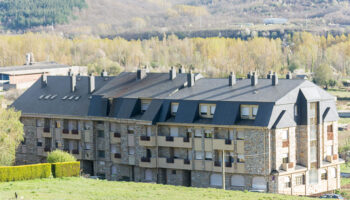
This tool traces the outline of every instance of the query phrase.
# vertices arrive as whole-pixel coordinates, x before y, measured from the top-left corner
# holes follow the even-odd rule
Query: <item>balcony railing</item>
[[[174,158],[167,158],[166,161],[168,163],[174,163]]]
[[[219,161],[215,161],[214,164],[215,167],[221,167],[221,162]]]
[[[75,129],[73,131],[72,129],[72,134],[78,135],[79,133],[79,131]]]
[[[51,147],[44,147],[44,151],[46,152],[50,152],[51,151]]]
[[[140,140],[143,141],[150,141],[150,136],[140,136]]]
[[[73,151],[72,149],[72,154],[79,154],[79,150],[75,149]]]
[[[116,138],[120,138],[121,136],[121,134],[117,132],[114,132],[114,137]]]
[[[141,162],[151,162],[151,158],[149,157],[141,157]]]
[[[188,159],[184,159],[184,164],[189,165],[190,164],[190,160]]]
[[[69,134],[69,129],[63,129],[62,132],[64,134]]]
[[[174,137],[172,136],[166,136],[166,141],[169,142],[173,142],[174,141]]]
[[[49,127],[45,127],[44,129],[43,127],[43,132],[46,133],[50,133],[50,128]]]
[[[114,158],[119,159],[121,158],[121,154],[119,153],[114,153]]]

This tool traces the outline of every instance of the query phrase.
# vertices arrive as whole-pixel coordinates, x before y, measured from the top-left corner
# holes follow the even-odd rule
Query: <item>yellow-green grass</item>
[[[348,173],[350,173],[350,163],[346,164],[348,163],[343,163],[345,164],[341,164],[340,167],[341,172]]]
[[[350,92],[344,89],[330,89],[326,91],[330,93],[331,93],[331,94],[340,98],[349,98],[350,96]]]
[[[231,191],[219,189],[212,189],[187,187],[164,185],[148,183],[120,182],[97,180],[82,178],[58,178],[56,179],[51,178],[47,179],[39,179],[27,181],[9,182],[0,183],[0,199],[3,200],[13,199],[16,191],[20,199],[22,197],[26,200],[103,200],[126,199],[149,199],[153,200],[162,199],[196,200],[199,199],[203,200],[208,199],[226,199],[249,200],[291,200],[308,199],[310,198],[273,194],[259,193],[239,191]]]

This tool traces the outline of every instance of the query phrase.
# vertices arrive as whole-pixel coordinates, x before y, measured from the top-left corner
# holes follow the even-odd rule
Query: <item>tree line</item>
[[[0,2],[0,16],[2,25],[9,29],[13,29],[17,30],[30,28],[38,26],[44,26],[68,23],[73,16],[73,9],[76,8],[81,9],[87,6],[85,0],[4,0]]]
[[[350,39],[349,35],[331,36],[320,36],[305,32],[300,32],[286,37],[282,40],[278,38],[272,39],[261,37],[256,37],[246,40],[216,37],[210,38],[188,38],[180,39],[173,35],[164,36],[161,40],[156,37],[146,40],[133,40],[129,41],[122,38],[106,39],[90,36],[80,36],[69,39],[59,35],[49,34],[29,33],[21,35],[0,35],[0,66],[16,65],[25,63],[25,53],[33,51],[36,61],[52,60],[63,64],[88,66],[91,73],[100,73],[104,68],[112,74],[116,74],[122,71],[131,71],[142,65],[148,65],[151,71],[168,71],[169,66],[184,65],[210,77],[226,76],[231,71],[235,71],[239,76],[243,76],[250,71],[256,70],[262,75],[271,70],[281,73],[302,69],[308,72],[314,72],[322,66],[323,71],[330,71],[333,79],[348,76],[350,72]]]

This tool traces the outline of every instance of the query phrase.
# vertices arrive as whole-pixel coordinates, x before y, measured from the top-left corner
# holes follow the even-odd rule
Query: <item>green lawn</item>
[[[181,200],[210,199],[260,200],[288,200],[309,199],[300,197],[271,194],[236,191],[226,191],[219,189],[205,189],[155,184],[126,182],[117,182],[96,180],[81,178],[65,178],[61,179],[41,179],[25,181],[0,183],[0,200],[6,200],[13,199],[15,192],[25,200],[32,200],[36,199],[45,200],[102,200],[125,199],[149,199],[153,200],[160,199],[177,199]]]

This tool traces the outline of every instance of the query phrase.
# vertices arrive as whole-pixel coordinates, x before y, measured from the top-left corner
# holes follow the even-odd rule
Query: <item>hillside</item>
[[[97,200],[128,199],[165,199],[169,200],[173,199],[190,200],[203,199],[201,200],[212,199],[228,199],[251,200],[263,199],[286,200],[310,199],[308,198],[271,194],[245,192],[239,191],[226,191],[215,189],[202,189],[187,187],[165,185],[142,183],[105,181],[81,178],[66,178],[62,179],[42,179],[27,181],[16,182],[0,183],[0,196],[2,200],[14,199],[15,192],[18,194],[19,198],[37,200],[52,200],[57,199],[74,200],[99,199]]]
[[[56,31],[63,31],[69,33],[88,33],[104,35],[112,35],[124,33],[147,32],[155,31],[160,32],[185,31],[226,29],[255,30],[275,29],[298,30],[305,30],[321,32],[331,30],[336,30],[341,32],[345,32],[349,31],[350,19],[349,2],[344,0],[312,0],[308,1],[298,0],[290,0],[286,1],[278,0],[189,0],[130,0],[126,1],[120,0],[86,0],[88,8],[76,13],[78,18],[68,25],[61,25],[56,27]],[[274,25],[264,26],[262,21],[266,18],[285,18],[289,21],[284,25]]]

